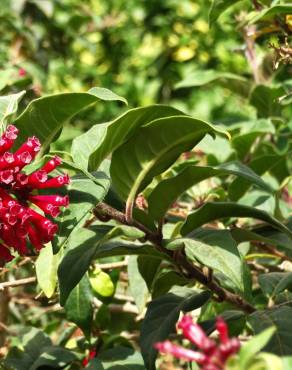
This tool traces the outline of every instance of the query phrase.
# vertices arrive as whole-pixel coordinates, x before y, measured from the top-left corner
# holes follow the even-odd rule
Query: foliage
[[[1,268],[0,315],[1,367],[8,370],[67,369],[169,369],[195,369],[192,364],[157,355],[154,344],[168,338],[177,341],[175,326],[182,313],[189,312],[208,334],[217,335],[215,322],[218,315],[224,317],[232,336],[237,336],[243,344],[239,353],[228,361],[227,369],[289,369],[292,363],[291,318],[292,281],[291,156],[292,149],[291,92],[291,47],[291,3],[282,0],[228,1],[155,0],[135,1],[21,0],[14,2],[3,0],[0,11],[0,91],[0,115],[1,133],[12,121],[20,131],[16,147],[29,136],[37,135],[42,143],[42,150],[26,171],[31,173],[56,154],[64,160],[54,174],[70,173],[71,183],[59,192],[70,197],[70,205],[57,217],[58,235],[37,254],[19,255]]]

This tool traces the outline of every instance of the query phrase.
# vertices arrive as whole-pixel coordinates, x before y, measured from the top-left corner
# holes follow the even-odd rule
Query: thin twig
[[[0,284],[0,290],[4,290],[5,288],[14,287],[30,284],[36,282],[36,277],[28,277],[30,278],[26,278],[12,281],[4,282]]]
[[[176,265],[187,278],[196,280],[216,294],[217,298],[222,301],[226,301],[238,307],[246,312],[251,313],[255,311],[255,308],[238,295],[231,292],[223,288],[212,278],[210,280],[210,276],[206,276],[200,269],[189,262],[184,254],[174,252],[163,247],[162,243],[161,234],[153,232],[146,227],[135,220],[131,220],[130,224],[123,213],[102,202],[95,207],[93,214],[98,218],[102,218],[106,217],[117,221],[123,224],[136,227],[145,233],[145,237],[153,244],[155,248],[165,255],[167,259],[172,261],[174,265]]]
[[[118,262],[107,263],[99,264],[95,264],[96,267],[101,269],[104,270],[110,270],[112,269],[124,267],[128,265],[128,262],[125,260]]]
[[[126,304],[110,304],[108,307],[111,312],[120,313],[131,313],[137,315],[139,314],[137,307],[129,302],[124,303]],[[101,307],[103,303],[96,298],[94,298],[93,301],[93,303],[96,308],[100,308]]]

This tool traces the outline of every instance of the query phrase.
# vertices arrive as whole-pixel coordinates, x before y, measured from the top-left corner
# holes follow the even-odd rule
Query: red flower
[[[91,360],[95,358],[96,354],[97,353],[95,349],[91,350],[90,351],[88,357],[84,358],[82,362],[82,364],[85,368],[87,366],[90,361]]]
[[[20,68],[18,71],[18,73],[19,77],[23,77],[26,76],[27,73],[25,69],[24,68]]]
[[[171,354],[177,358],[189,361],[193,361],[202,366],[201,370],[220,370],[224,369],[225,364],[229,357],[239,351],[240,343],[237,338],[229,338],[227,325],[222,317],[217,317],[216,326],[219,336],[219,343],[217,343],[208,337],[199,325],[193,322],[191,316],[185,315],[178,324],[178,328],[182,329],[183,336],[191,341],[200,351],[194,351],[174,344],[169,341],[154,344],[156,349],[161,352]]]
[[[41,249],[44,244],[52,240],[58,229],[56,224],[30,207],[32,203],[36,206],[44,213],[54,217],[58,216],[60,212],[60,207],[64,207],[68,206],[69,201],[67,196],[37,194],[39,189],[56,188],[61,187],[69,183],[70,180],[68,175],[54,177],[49,179],[48,174],[61,164],[61,159],[57,156],[50,160],[40,169],[28,175],[22,172],[22,169],[33,161],[40,149],[41,145],[39,141],[36,137],[31,137],[14,153],[8,152],[14,143],[18,133],[18,129],[14,125],[9,125],[0,139],[0,238],[2,242],[0,245],[0,258],[5,261],[9,261],[13,258],[10,252],[11,248],[22,254],[28,254],[28,243],[37,250]]]

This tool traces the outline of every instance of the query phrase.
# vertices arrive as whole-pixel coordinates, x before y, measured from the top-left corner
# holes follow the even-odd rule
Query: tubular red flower
[[[13,257],[10,252],[9,249],[2,244],[0,244],[0,259],[5,260],[3,261],[8,262],[12,260],[13,258]]]
[[[0,140],[0,154],[2,154],[8,150],[13,146],[14,142],[17,137],[18,133],[18,129],[14,126],[12,125],[8,125],[5,132],[4,133],[1,137]]]
[[[219,316],[216,321],[216,328],[219,334],[220,341],[223,343],[227,343],[229,339],[228,332],[228,327],[226,323],[223,319],[223,318]]]
[[[46,172],[47,174],[51,172],[58,166],[62,163],[61,157],[55,156],[44,165],[41,169],[42,170]]]
[[[178,324],[178,328],[182,329],[184,337],[188,339],[199,348],[203,350],[208,351],[214,348],[215,347],[215,343],[213,340],[209,339],[205,333],[199,325],[195,323],[193,323],[191,316],[185,315]]]
[[[32,161],[40,150],[40,143],[37,137],[31,137],[14,153],[9,152],[17,137],[18,130],[14,125],[9,125],[0,139],[0,258],[4,261],[9,261],[12,257],[8,248],[13,248],[21,254],[28,254],[27,242],[37,250],[40,250],[44,244],[52,240],[58,230],[58,226],[49,219],[30,208],[30,202],[39,207],[44,213],[48,214],[52,217],[57,217],[60,212],[60,207],[68,206],[69,201],[67,196],[37,194],[38,190],[50,188],[56,188],[61,187],[69,183],[69,175],[63,175],[49,179],[48,174],[61,164],[61,159],[56,156],[50,160],[41,168],[28,175],[22,172],[22,169]],[[1,246],[1,239],[3,243],[3,249]]]
[[[221,316],[216,321],[216,325],[219,335],[219,343],[209,339],[200,326],[192,321],[192,316],[184,315],[178,324],[178,327],[183,330],[183,335],[199,348],[200,352],[193,351],[176,345],[168,341],[160,343],[156,343],[154,347],[163,353],[168,353],[180,359],[197,362],[200,365],[202,365],[201,370],[223,370],[229,357],[237,353],[240,347],[240,341],[236,338],[229,338],[227,325]]]
[[[37,188],[40,189],[53,188],[57,188],[61,187],[70,183],[70,179],[68,175],[61,175],[54,178],[52,178],[43,183],[40,183]]]
[[[194,361],[199,364],[203,364],[206,363],[207,359],[206,355],[202,353],[193,351],[189,349],[184,348],[180,346],[175,345],[169,341],[165,341],[163,342],[159,342],[155,344],[155,348],[161,352],[165,353],[166,354],[170,354],[177,358],[182,359],[189,361]]]

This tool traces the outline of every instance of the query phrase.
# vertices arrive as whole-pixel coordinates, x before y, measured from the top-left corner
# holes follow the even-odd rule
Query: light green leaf
[[[205,166],[207,167],[190,166],[181,171],[178,175],[160,182],[151,193],[148,199],[148,212],[155,220],[159,220],[164,215],[167,210],[178,197],[181,194],[189,188],[206,179],[215,176],[220,176],[235,175],[269,192],[273,192],[269,185],[265,183],[262,179],[246,166],[238,162],[229,162],[217,167]]]
[[[270,8],[265,8],[256,14],[250,19],[249,18],[248,24],[253,24],[259,21],[265,21],[270,18],[277,16],[279,16],[282,14],[291,14],[292,10],[292,5],[290,4],[280,4],[269,7]]]
[[[237,248],[237,245],[230,235],[229,231],[223,230],[209,230],[209,232],[199,239],[183,238],[176,239],[166,246],[167,248],[172,249],[176,247],[176,245],[184,245],[187,257],[192,261],[197,261],[206,266],[222,273],[229,279],[240,292],[244,291],[243,261]]]
[[[18,107],[18,103],[24,95],[27,92],[23,91],[22,92],[15,94],[0,97],[0,124],[1,130],[5,131],[4,130],[4,125],[8,118],[12,116],[16,112]]]
[[[165,171],[170,165],[174,163],[181,153],[191,149],[208,133],[212,135],[223,132],[205,122],[189,117],[181,116],[158,119],[153,121],[141,129],[124,144],[113,153],[110,171],[114,188],[123,199],[127,199],[127,216],[132,207],[137,194],[150,183],[155,176]]]
[[[168,106],[160,105],[153,105],[151,106],[132,109],[126,112],[116,119],[110,122],[95,125],[88,131],[74,140],[72,147],[72,156],[78,164],[81,157],[81,164],[83,168],[89,168],[89,171],[96,170],[104,159],[119,146],[123,144],[138,128],[145,125],[155,119],[169,116],[182,115],[183,113],[176,109]]]
[[[213,0],[212,3],[209,14],[209,24],[212,25],[220,16],[223,12],[236,3],[240,1],[241,0]]]
[[[139,270],[138,260],[137,256],[130,256],[128,262],[128,267],[129,285],[131,293],[135,301],[137,307],[140,313],[142,313],[146,305],[148,299],[150,295],[147,285],[141,274]]]
[[[56,287],[57,281],[57,269],[59,261],[59,254],[53,254],[53,250],[51,245],[47,245],[46,247],[41,250],[35,264],[36,270],[37,281],[44,293],[50,299],[54,293]]]
[[[62,129],[64,123],[82,110],[96,103],[100,100],[120,100],[124,101],[124,99],[106,89],[94,88],[85,93],[64,93],[46,96],[32,101],[25,110],[15,121],[16,126],[20,129],[20,133],[16,142],[19,144],[26,140],[27,137],[34,135],[38,137],[42,144],[42,154],[48,149],[50,144],[57,139]]]
[[[236,81],[240,83],[247,83],[247,80],[245,78],[235,74],[226,72],[221,72],[214,70],[196,70],[189,73],[182,81],[178,82],[175,86],[176,89],[184,88],[197,87],[203,86],[212,82],[219,80],[228,81],[232,80]]]
[[[292,239],[292,233],[286,226],[276,219],[267,213],[256,208],[242,205],[236,203],[226,202],[215,202],[213,203],[206,203],[201,207],[197,210],[189,215],[186,220],[182,227],[181,232],[182,235],[186,235],[195,229],[207,223],[217,220],[217,219],[234,217],[253,218],[258,219],[266,222],[286,234]]]
[[[110,297],[114,294],[115,288],[113,281],[111,279],[110,275],[100,269],[96,268],[95,269],[94,271],[90,273],[89,278],[92,289],[99,295],[103,297]]]
[[[239,354],[239,362],[240,370],[244,370],[248,368],[249,361],[268,343],[272,336],[275,332],[276,328],[272,327],[265,330],[251,339],[246,344],[241,347]]]

